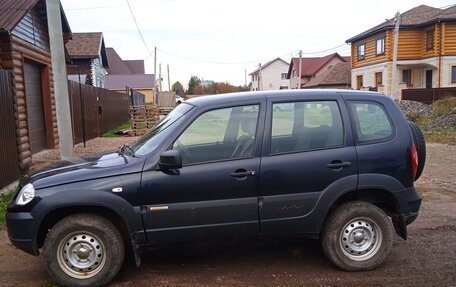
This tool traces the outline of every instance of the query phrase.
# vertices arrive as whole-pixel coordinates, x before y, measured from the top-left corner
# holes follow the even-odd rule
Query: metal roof
[[[428,25],[439,21],[448,20],[456,20],[456,5],[445,9],[436,8],[424,5],[420,5],[409,10],[401,14],[400,17],[401,18],[400,27],[412,27]],[[389,29],[394,29],[394,18],[386,21],[353,37],[345,41],[348,43],[353,43],[353,42],[370,36],[380,32],[385,31]]]
[[[13,30],[15,26],[19,23],[21,19],[41,1],[44,6],[46,1],[42,0],[0,0],[0,30],[4,30],[9,32]],[[71,34],[71,30],[69,25],[65,14],[61,5],[60,6],[62,21],[62,28],[63,32]]]

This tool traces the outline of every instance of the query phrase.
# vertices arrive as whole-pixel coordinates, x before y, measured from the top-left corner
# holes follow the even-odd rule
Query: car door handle
[[[236,171],[230,174],[230,176],[238,178],[241,178],[249,176],[254,176],[256,172],[254,171],[238,170],[236,170]]]
[[[350,167],[351,166],[351,162],[344,162],[340,160],[336,160],[334,161],[333,161],[329,164],[327,164],[327,167],[333,169],[338,169],[346,167]]]

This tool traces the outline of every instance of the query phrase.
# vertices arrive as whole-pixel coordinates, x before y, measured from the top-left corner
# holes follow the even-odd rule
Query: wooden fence
[[[164,117],[172,111],[173,107],[161,107],[153,105],[144,105],[140,106],[130,106],[130,112],[131,130],[130,134],[133,136],[141,136],[156,125],[160,119]]]
[[[89,140],[98,137],[122,124],[128,122],[129,118],[129,113],[130,97],[125,93],[121,93],[91,86],[72,81],[68,81],[68,86],[72,117],[73,135],[73,139],[75,144]]]
[[[7,71],[0,69],[0,113],[2,125],[0,129],[1,148],[0,151],[0,189],[8,185],[18,179],[21,173],[19,165],[18,150],[16,139],[16,128],[14,110],[11,76]]]
[[[433,88],[429,89],[402,89],[402,100],[408,100],[422,102],[427,104],[431,104],[436,101],[444,98],[451,97],[456,97],[456,88]]]

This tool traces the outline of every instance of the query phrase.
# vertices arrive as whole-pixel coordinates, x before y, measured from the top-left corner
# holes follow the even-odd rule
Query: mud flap
[[[405,218],[402,216],[394,216],[396,217],[392,217],[393,226],[394,226],[396,232],[399,236],[405,240],[407,240],[407,230]]]
[[[132,240],[132,247],[134,255],[136,267],[139,268],[141,264],[141,259],[138,246],[135,241],[136,240]]]

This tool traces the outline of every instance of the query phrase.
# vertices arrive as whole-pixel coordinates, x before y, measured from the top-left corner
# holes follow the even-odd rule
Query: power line
[[[310,55],[324,53],[324,52],[328,52],[334,50],[335,50],[344,46],[348,46],[349,45],[345,43],[343,44],[329,49],[323,50],[312,52],[302,52],[302,54]]]
[[[206,60],[198,59],[169,52],[159,48],[156,48],[163,53],[176,57],[198,62],[210,64],[227,65],[232,65],[249,64],[263,62],[268,61],[266,60],[253,60],[249,61],[233,62],[222,62]],[[293,51],[284,54],[278,57],[283,57],[291,54],[297,51]]]
[[[87,10],[103,9],[110,8],[121,7],[125,7],[125,5],[109,5],[105,6],[99,6],[87,7],[73,8],[69,9],[65,9],[65,11],[70,11]]]
[[[95,6],[83,7],[77,8],[65,9],[65,11],[70,11],[87,10],[94,10],[99,9],[112,8],[125,7],[125,5],[106,5],[104,6]],[[148,4],[157,4],[170,2],[174,1],[178,1],[176,0],[163,0],[159,1],[149,1]]]
[[[149,55],[149,57],[152,53],[149,48],[145,40],[137,22],[136,18],[130,5],[129,0],[126,0],[126,2],[129,8],[131,15],[132,16],[138,32],[145,47]]]

